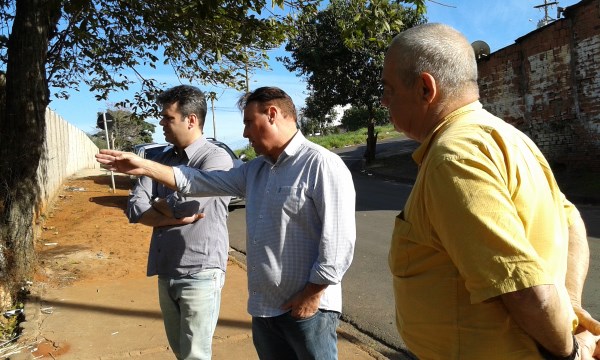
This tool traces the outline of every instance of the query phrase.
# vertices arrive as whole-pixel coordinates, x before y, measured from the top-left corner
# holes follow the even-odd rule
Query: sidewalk
[[[131,180],[124,176],[116,177],[117,192],[108,191],[109,178],[103,170],[93,169],[80,172],[65,182],[64,188],[51,213],[38,243],[41,247],[40,260],[45,278],[34,279],[24,310],[25,321],[20,324],[24,331],[9,352],[0,352],[0,358],[15,360],[46,359],[77,359],[90,360],[129,359],[162,360],[175,359],[168,345],[158,302],[156,277],[147,278],[145,274],[148,240],[151,229],[138,224],[128,224],[123,212]],[[213,340],[213,359],[258,360],[252,341],[251,318],[246,311],[247,295],[247,279],[244,262],[238,253],[231,251],[217,327]],[[338,333],[339,359],[386,359],[367,345],[373,341],[359,333],[349,325],[341,323]]]
[[[28,348],[9,358],[13,360],[46,359],[99,359],[104,360],[137,358],[146,360],[173,359],[164,331],[156,293],[156,277],[98,283],[84,284],[57,289],[37,289],[26,306],[27,320],[24,324],[24,337],[29,339]],[[245,270],[234,260],[229,263],[219,319],[213,342],[213,359],[258,359],[252,341],[250,316],[246,312],[247,291]],[[339,339],[339,359],[382,359],[382,356],[351,342],[346,336],[350,335],[341,329]]]

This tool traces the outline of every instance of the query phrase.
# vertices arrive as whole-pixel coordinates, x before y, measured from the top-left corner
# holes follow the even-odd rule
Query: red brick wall
[[[567,8],[563,17],[516,40],[514,44],[493,53],[478,63],[481,102],[487,110],[519,128],[531,137],[543,152],[555,170],[570,169],[586,169],[600,172],[600,0],[584,0]]]

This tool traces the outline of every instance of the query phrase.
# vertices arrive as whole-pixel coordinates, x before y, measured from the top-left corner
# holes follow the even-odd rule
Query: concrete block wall
[[[40,194],[39,205],[37,211],[38,215],[43,214],[58,192],[65,179],[81,169],[95,168],[99,168],[99,164],[95,161],[94,156],[99,150],[84,132],[66,121],[52,110],[46,109],[46,140],[44,146],[45,151],[38,167],[38,177],[41,190]]]
[[[600,172],[600,63],[599,59],[600,53],[600,0],[584,0],[565,9],[564,17],[517,39],[514,44],[494,52],[478,63],[481,101],[486,109],[522,130],[531,137],[543,152],[556,171],[585,169]]]

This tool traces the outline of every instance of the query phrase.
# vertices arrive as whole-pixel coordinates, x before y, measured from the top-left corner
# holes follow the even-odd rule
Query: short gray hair
[[[449,26],[437,23],[427,23],[410,28],[398,34],[393,40],[388,51],[395,53],[396,65],[401,80],[407,86],[414,85],[414,81],[424,72],[431,74],[439,85],[440,90],[444,99],[449,99],[463,94],[468,91],[478,93],[477,82],[477,64],[474,52],[469,42],[461,33]]]

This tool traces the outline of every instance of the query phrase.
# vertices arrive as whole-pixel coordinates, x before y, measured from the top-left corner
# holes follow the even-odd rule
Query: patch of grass
[[[27,295],[27,290],[21,289],[17,295],[17,299],[13,303],[12,309],[2,309],[2,314],[0,317],[0,343],[4,345],[9,344],[19,336],[21,332],[20,324],[24,319],[23,308],[24,310],[24,300]],[[0,352],[4,347],[0,346]]]
[[[20,314],[15,316],[5,317],[4,316],[0,317],[0,342],[4,343],[5,342],[14,338],[18,333],[18,326],[20,322],[19,320]]]
[[[309,140],[328,149],[341,148],[354,145],[366,144],[367,134],[367,128],[362,128],[356,131],[320,136],[308,136]],[[378,141],[381,140],[403,136],[395,130],[392,125],[386,125],[384,126],[376,126],[375,131]],[[254,150],[249,144],[246,148],[239,150],[235,150],[236,155],[240,156],[244,154],[248,161],[253,159],[257,156]]]
[[[334,134],[321,136],[313,136],[309,137],[309,140],[328,149],[339,148],[355,145],[365,144],[368,134],[367,128],[362,128],[355,131],[338,134]],[[395,131],[392,125],[387,125],[383,126],[375,126],[375,132],[379,141],[384,139],[398,137],[402,135]]]

